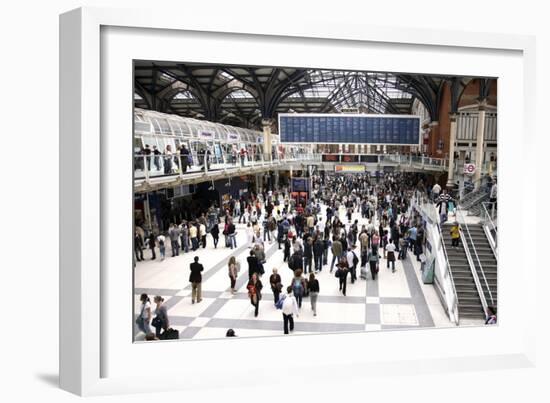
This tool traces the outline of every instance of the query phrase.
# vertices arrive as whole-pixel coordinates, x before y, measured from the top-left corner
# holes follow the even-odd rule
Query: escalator
[[[447,253],[448,261],[454,282],[458,301],[458,310],[461,318],[465,318],[484,319],[484,310],[466,253],[464,247],[461,242],[458,247],[451,246],[451,237],[450,232],[451,224],[444,224],[441,229],[444,245]]]

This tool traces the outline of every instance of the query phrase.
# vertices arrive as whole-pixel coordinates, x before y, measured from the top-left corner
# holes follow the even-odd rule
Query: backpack
[[[301,279],[294,279],[293,282],[293,291],[298,294],[302,292],[303,290],[302,282]]]

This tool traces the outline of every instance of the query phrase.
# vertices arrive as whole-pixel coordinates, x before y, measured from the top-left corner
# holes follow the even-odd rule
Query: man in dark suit
[[[255,254],[254,250],[251,250],[250,253],[249,257],[247,257],[248,269],[249,278],[250,280],[255,272],[258,276],[260,274],[259,263],[258,259],[255,255]]]
[[[202,264],[198,263],[200,257],[196,256],[194,258],[194,263],[190,263],[190,268],[191,272],[189,278],[190,283],[191,281],[192,287],[192,303],[194,304],[196,300],[198,303],[202,301],[201,287],[202,277],[201,273],[204,269]]]

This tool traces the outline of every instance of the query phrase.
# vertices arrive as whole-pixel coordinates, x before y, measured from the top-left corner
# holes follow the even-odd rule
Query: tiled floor
[[[262,279],[264,286],[258,317],[254,318],[254,310],[246,294],[247,273],[246,258],[249,253],[243,223],[237,226],[237,250],[221,247],[214,249],[209,235],[207,248],[173,257],[168,248],[166,260],[150,260],[149,250],[145,252],[146,261],[137,263],[135,271],[135,309],[139,310],[139,294],[145,292],[151,297],[160,295],[164,297],[172,327],[179,329],[181,339],[224,338],[227,328],[233,328],[239,337],[283,335],[283,325],[281,311],[275,308],[268,280],[273,268],[277,268],[285,286],[291,282],[292,273],[283,261],[282,250],[278,250],[277,245],[266,243],[267,261],[265,268],[266,272]],[[366,280],[360,278],[352,285],[348,275],[347,294],[345,298],[339,291],[338,279],[330,273],[327,266],[317,275],[320,285],[320,292],[317,307],[317,316],[313,316],[309,298],[304,298],[299,318],[295,318],[295,334],[355,331],[376,331],[386,329],[452,326],[446,315],[432,286],[421,284],[419,265],[410,253],[406,261],[397,261],[395,274],[386,268],[386,260],[381,260],[379,277],[373,282],[369,273]],[[194,256],[198,256],[205,269],[202,286],[203,300],[199,303],[191,304],[189,277],[189,266]],[[233,254],[241,263],[241,271],[237,284],[238,292],[233,296],[229,291],[229,279],[227,273],[227,261]],[[366,222],[355,213],[360,225]],[[142,339],[143,335],[136,332],[136,340]],[[329,264],[332,257],[329,252]]]

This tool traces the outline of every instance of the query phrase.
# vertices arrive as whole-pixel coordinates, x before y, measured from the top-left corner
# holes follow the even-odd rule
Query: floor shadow
[[[54,374],[48,373],[50,374],[43,373],[39,373],[41,374],[36,374],[36,378],[49,385],[58,388],[59,386],[59,376],[58,374]]]

